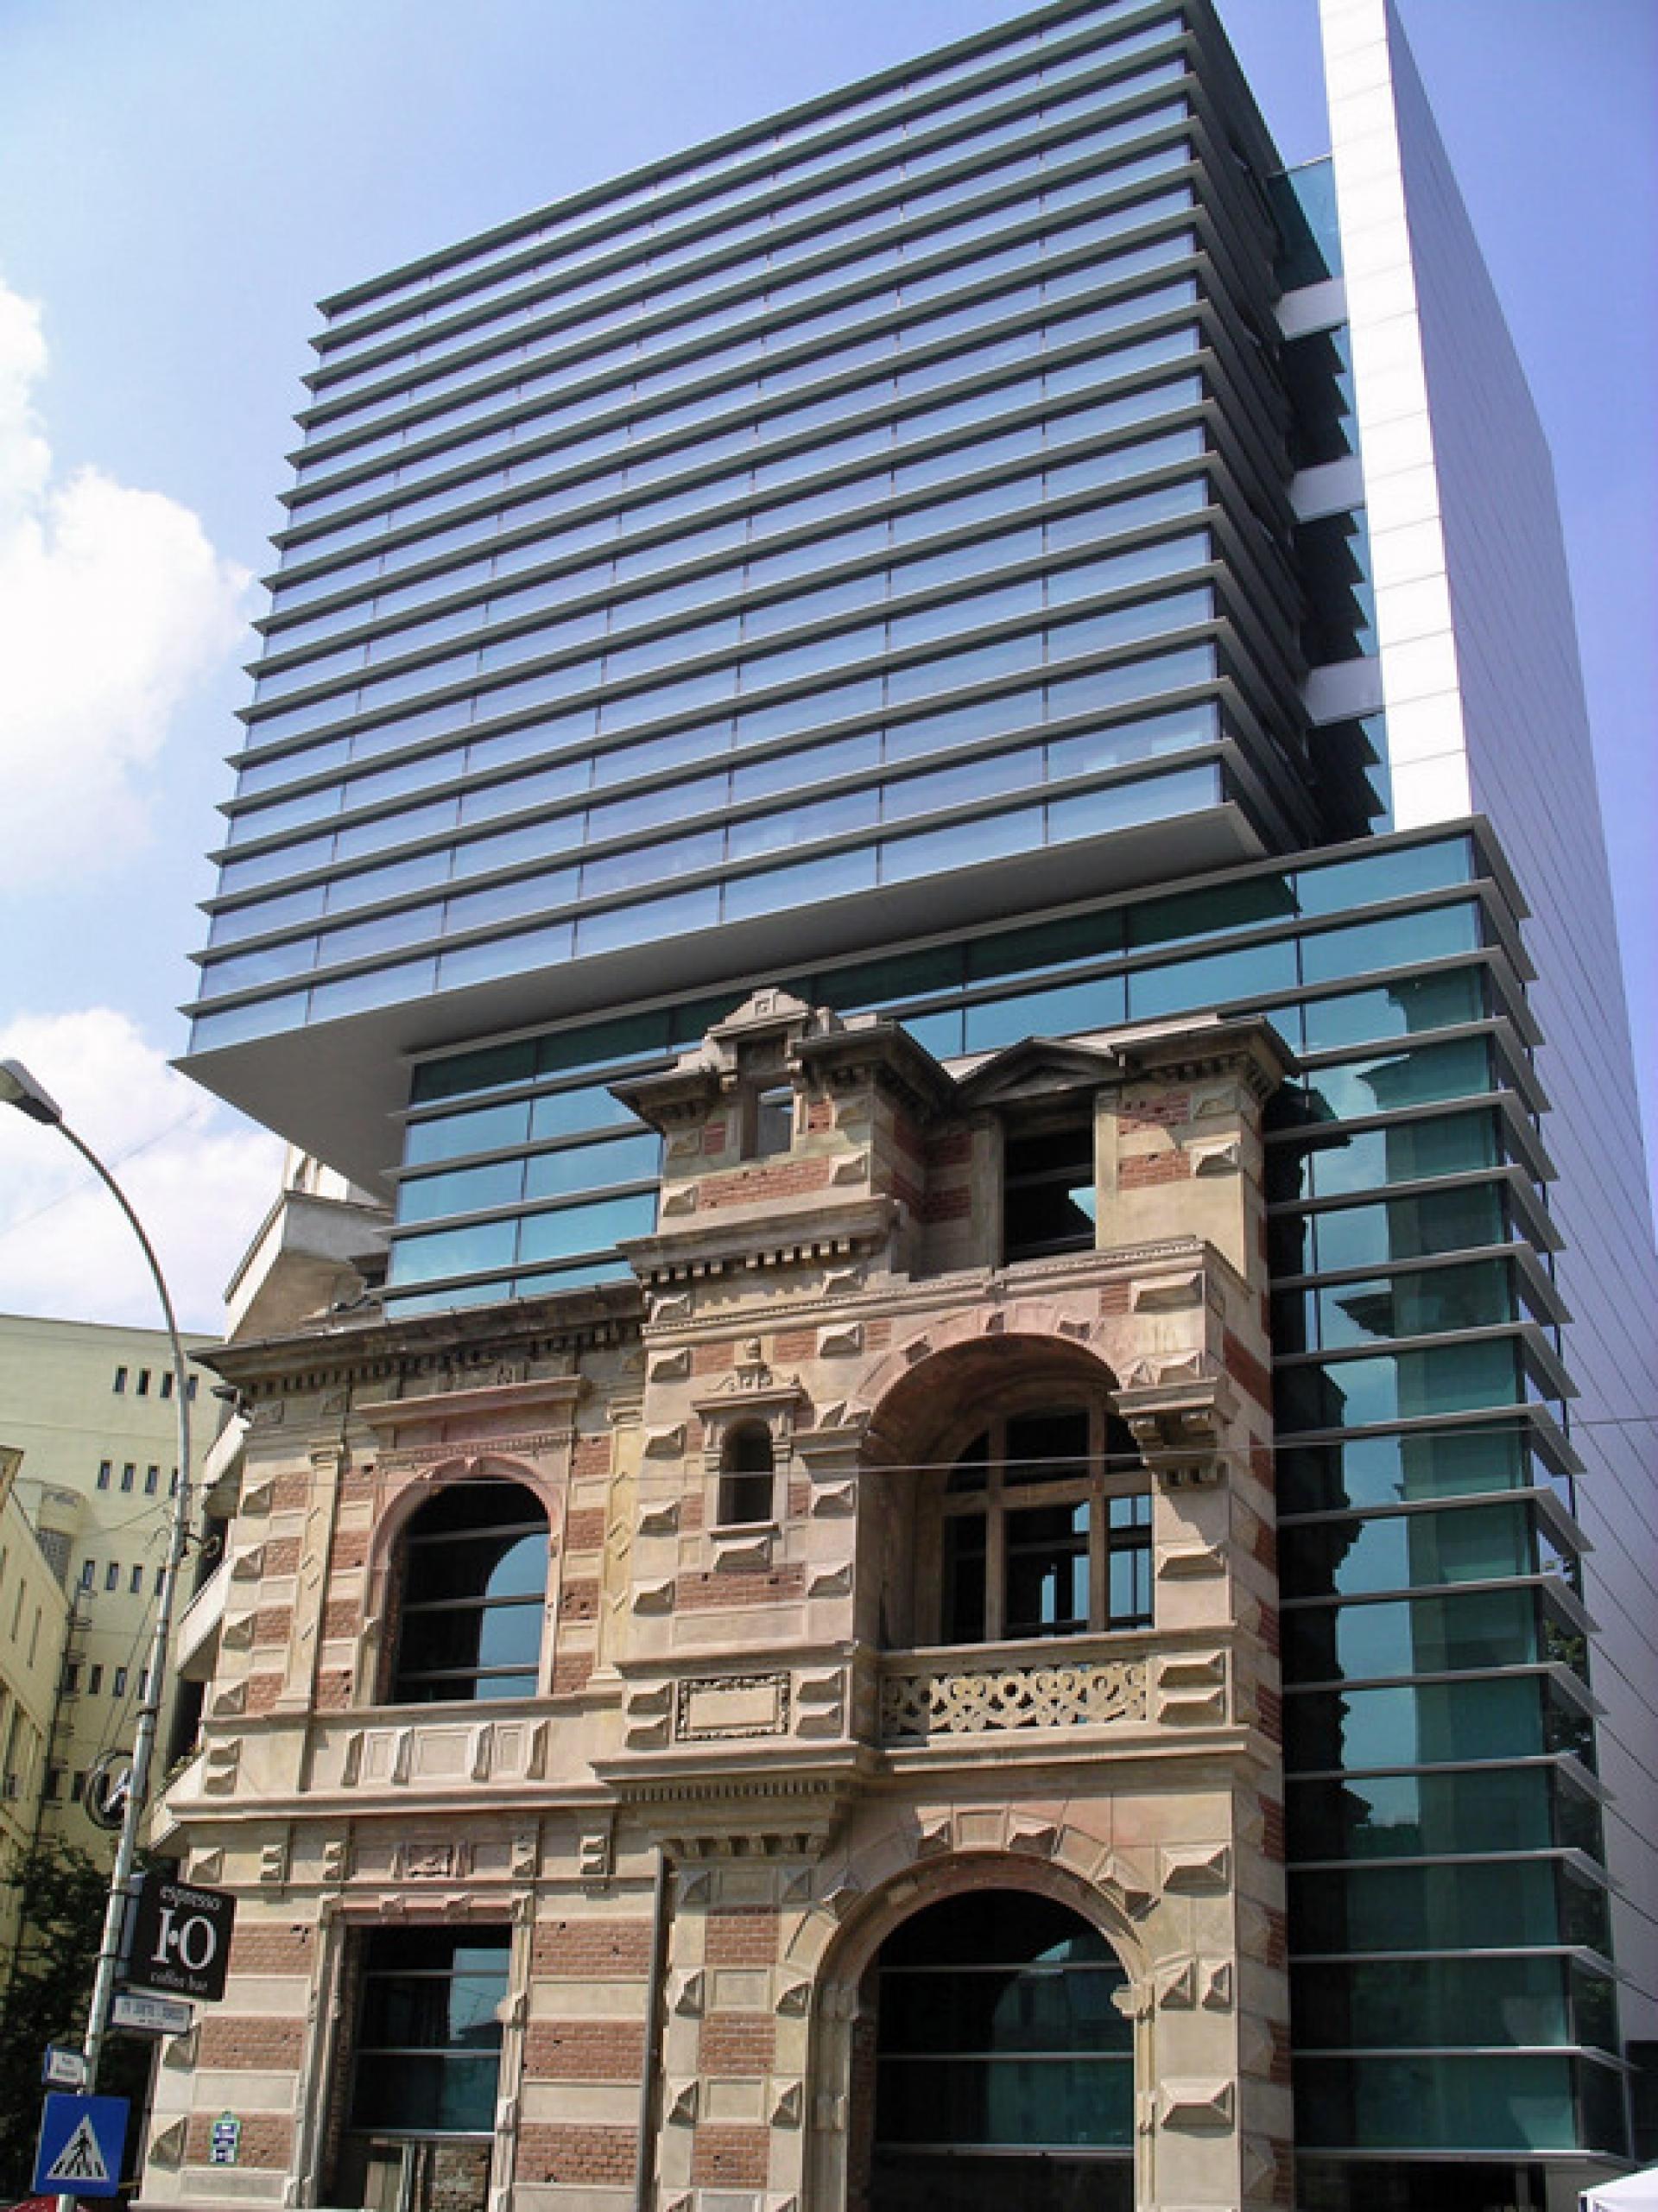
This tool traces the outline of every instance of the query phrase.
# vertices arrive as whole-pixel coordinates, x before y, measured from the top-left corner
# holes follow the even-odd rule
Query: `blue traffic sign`
[[[129,2100],[109,2096],[48,2094],[45,2099],[32,2190],[35,2194],[114,2197],[118,2192],[129,2112]]]

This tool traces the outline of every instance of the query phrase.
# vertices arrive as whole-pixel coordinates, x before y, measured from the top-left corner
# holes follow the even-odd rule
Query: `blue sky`
[[[212,873],[199,855],[213,841],[259,593],[245,579],[265,569],[318,296],[547,200],[1016,12],[1002,0],[9,0],[0,16],[0,814],[16,840],[0,881],[0,1050],[24,1053],[109,1151],[127,1156],[194,1323],[212,1327],[215,1296],[273,1188],[276,1153],[168,1074]],[[1408,29],[1555,450],[1652,1135],[1658,902],[1650,857],[1658,795],[1650,724],[1658,678],[1654,584],[1658,263],[1658,11],[1649,0],[1402,0]],[[144,1291],[73,1184],[25,1125],[0,1139],[0,1306],[114,1319],[146,1315]],[[1221,0],[1222,12],[1288,160],[1324,150],[1314,0]]]

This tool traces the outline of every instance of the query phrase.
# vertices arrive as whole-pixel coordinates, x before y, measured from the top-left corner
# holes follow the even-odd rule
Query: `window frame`
[[[414,1955],[407,1961],[388,1956],[411,1931],[401,1927],[363,1927],[357,1931],[359,1949],[355,1970],[355,2026],[349,2063],[340,2080],[340,2134],[345,2137],[427,2142],[493,2142],[495,2110],[506,2052],[499,2011],[494,2012],[493,2039],[478,2044],[456,2030],[450,2001],[444,2004],[446,2038],[440,2041],[417,2031],[430,2025],[430,2013],[414,2019],[414,2039],[403,2043],[369,2041],[366,2031],[377,2009],[373,2000],[376,1987],[389,1992],[435,1991],[441,1986],[452,1993],[466,1982],[499,1981],[503,2004],[513,1988],[515,1949],[512,1927],[507,1922],[468,1922],[453,1927],[417,1930]],[[408,2126],[399,2120],[361,2117],[361,2107],[375,2100],[364,2077],[364,2061],[434,2062],[440,2071],[487,2056],[496,2060],[496,2082],[489,2100],[489,2120],[480,2127]],[[500,1957],[499,1974],[458,1963],[467,1950]],[[421,1954],[434,1941],[449,1946],[450,1958],[445,1966],[421,1962]]]
[[[962,1650],[1008,1642],[1062,1642],[1083,1636],[1143,1632],[1155,1626],[1154,1479],[1104,1393],[1006,1401],[968,1423],[938,1481],[932,1507],[933,1541],[921,1547],[937,1566],[929,1588],[924,1586],[930,1642],[940,1648]],[[1019,1512],[1080,1504],[1089,1507],[1086,1535],[1088,1617],[1085,1626],[1009,1632],[1009,1517]],[[1007,1438],[1010,1424],[1045,1412],[1087,1415],[1088,1448],[1075,1474],[1061,1474],[1052,1481],[1008,1481]],[[946,1526],[977,1516],[984,1523],[982,1635],[953,1635]],[[1130,1552],[1143,1555],[1146,1605],[1130,1619],[1114,1617],[1111,1600],[1111,1561]],[[983,1486],[951,1491],[951,1478],[965,1466],[980,1436],[986,1439]],[[1146,1513],[1121,1530],[1111,1525],[1111,1501],[1130,1496],[1146,1499]],[[1131,1450],[1136,1464],[1122,1463]]]
[[[392,1555],[396,1632],[390,1639],[381,1702],[401,1708],[453,1704],[484,1706],[545,1695],[548,1659],[547,1612],[553,1551],[552,1517],[544,1499],[532,1485],[518,1477],[464,1478],[426,1493],[398,1530]],[[492,1538],[509,1539],[513,1548],[525,1537],[539,1536],[545,1548],[540,1592],[478,1595],[469,1593],[408,1599],[412,1550],[481,1543]],[[478,1617],[480,1652],[487,1619],[492,1614],[533,1610],[538,1626],[535,1659],[516,1664],[485,1662],[480,1657],[469,1665],[411,1665],[408,1643],[410,1623],[469,1613]],[[431,1510],[467,1489],[484,1493],[503,1485],[518,1493],[525,1509],[520,1519],[495,1521],[479,1519],[469,1527],[437,1526],[423,1535],[421,1524]],[[528,1684],[506,1692],[480,1691],[479,1684],[510,1680]]]
[[[734,1421],[721,1439],[716,1504],[716,1526],[719,1531],[768,1527],[776,1524],[777,1447],[769,1424],[761,1418]],[[750,1506],[759,1503],[763,1485],[763,1511],[736,1511],[739,1503]],[[744,1463],[752,1449],[756,1459],[763,1446],[764,1466]]]
[[[1080,1099],[1074,1093],[1051,1106],[1006,1115],[1002,1128],[999,1238],[1002,1264],[1008,1266],[1098,1249],[1098,1194],[1099,1189],[1098,1118],[1093,1094]],[[1016,1232],[1015,1214],[1022,1195],[1061,1187],[1067,1191],[1079,1188],[1075,1165],[1067,1166],[1064,1160],[1015,1174],[1009,1164],[1016,1147],[1046,1144],[1086,1132],[1090,1168],[1087,1185],[1093,1196],[1094,1212],[1085,1235],[1080,1230],[1064,1237],[1039,1237]]]

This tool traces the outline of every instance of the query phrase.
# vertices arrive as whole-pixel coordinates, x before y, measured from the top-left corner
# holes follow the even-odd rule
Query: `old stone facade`
[[[1046,2203],[1009,2113],[1110,2077],[1125,2088],[1120,2128],[1068,2122],[1110,2204],[1258,2208],[1288,2202],[1289,2114],[1275,1551],[1258,1119],[1285,1055],[1260,1021],[1021,1046],[952,1075],[892,1024],[851,1024],[762,992],[674,1069],[623,1087],[627,1103],[666,1137],[658,1232],[630,1248],[637,1280],[397,1325],[353,1316],[218,1355],[250,1418],[202,1745],[168,1797],[162,1842],[240,1900],[230,1988],[161,2063],[142,2200],[150,2205],[415,2203],[478,2212],[786,2212],[948,2202]],[[1113,2001],[1079,2043],[1039,1993],[1002,2060],[950,2049],[950,2023],[904,2035],[884,1972],[923,1926],[986,1948],[1013,1924],[1075,1929],[1077,1942],[1030,1951],[1038,1980],[1080,1958]],[[546,1588],[480,1587],[453,1563],[473,1554],[541,1557]],[[934,1943],[909,1990],[960,1988],[973,1963]],[[213,2126],[238,2119],[235,2164],[212,2164]],[[994,2142],[961,2141],[957,2087]]]

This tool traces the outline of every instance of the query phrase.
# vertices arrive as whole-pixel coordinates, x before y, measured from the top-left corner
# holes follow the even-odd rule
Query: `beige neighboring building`
[[[616,1087],[666,1141],[657,1230],[629,1245],[634,1279],[466,1312],[390,1321],[374,1308],[214,1354],[248,1409],[244,1453],[215,1493],[234,1512],[227,1560],[185,1625],[191,1669],[211,1677],[200,1752],[172,1784],[157,1838],[238,1903],[227,1994],[167,2050],[150,2120],[142,2201],[151,2206],[395,2205],[464,2212],[621,2212],[631,2203],[745,2212],[939,2202],[939,2177],[1032,2097],[1052,2101],[1077,2152],[1041,2166],[1094,2204],[1264,2208],[1287,2202],[1291,2120],[1260,1115],[1286,1056],[1260,1019],[1026,1045],[947,1071],[894,1022],[851,1023],[761,992],[674,1067]],[[1030,2155],[987,2168],[1009,2204],[1035,2180]]]
[[[60,1695],[47,1717],[47,1748],[28,1810],[40,1810],[42,1832],[100,1854],[110,1845],[80,1809],[86,1776],[101,1752],[130,1748],[146,1666],[177,1466],[175,1385],[168,1341],[163,1331],[0,1315],[0,1436],[22,1452],[15,1501],[70,1610]],[[192,1368],[192,1451],[198,1472],[220,1423],[222,1409],[211,1395],[217,1376]],[[5,1649],[8,1600],[0,1593],[0,1652]],[[159,1737],[164,1753],[169,1737],[170,1698]],[[194,1334],[184,1339],[187,1351],[212,1340]]]
[[[22,1454],[0,1444],[0,1874],[35,1842],[65,1643],[69,1600],[16,1493]],[[9,1958],[17,1934],[15,1898],[0,1888],[0,1972]]]

